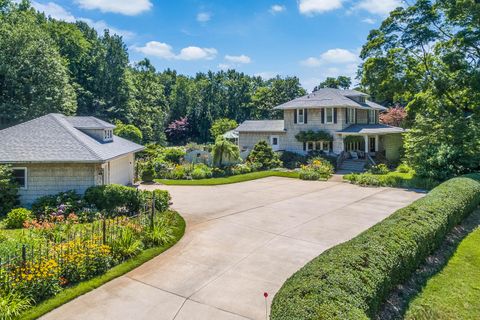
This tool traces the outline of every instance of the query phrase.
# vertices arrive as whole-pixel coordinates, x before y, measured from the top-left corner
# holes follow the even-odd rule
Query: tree
[[[220,135],[216,140],[212,150],[213,163],[218,167],[223,167],[225,162],[229,163],[237,161],[241,161],[239,147],[235,144],[227,140]]]
[[[14,183],[12,175],[12,171],[10,167],[5,165],[0,165],[0,217],[5,215],[18,204],[18,184]]]
[[[338,76],[337,78],[331,77],[327,77],[325,81],[321,82],[319,85],[314,88],[314,92],[315,91],[321,88],[330,88],[345,89],[349,89],[352,83],[351,78],[346,76]]]
[[[118,121],[115,123],[116,127],[114,130],[114,134],[118,136],[139,144],[141,144],[143,140],[143,135],[139,128],[131,124],[123,124],[122,122]]]
[[[38,25],[32,12],[17,10],[0,16],[0,115],[10,120],[11,123],[18,123],[38,117],[48,113],[56,112],[71,115],[75,113],[77,107],[75,93],[69,81],[68,71],[65,65],[65,61],[60,55],[55,44],[47,33]]]
[[[190,130],[189,126],[189,122],[187,117],[185,117],[174,121],[170,123],[165,131],[170,141],[178,144],[185,143],[188,137],[189,130]]]
[[[220,118],[222,119],[217,119],[212,125],[210,129],[211,136],[215,139],[219,136],[225,134],[225,133],[238,127],[238,123],[234,120],[233,120],[226,118]]]
[[[375,99],[390,104],[397,102],[404,103],[412,126],[405,138],[406,155],[417,174],[433,178],[442,179],[479,169],[478,155],[480,151],[479,141],[480,113],[480,33],[472,31],[480,29],[480,4],[473,0],[452,1],[448,0],[419,0],[405,8],[396,8],[384,22],[379,29],[371,31],[367,42],[362,49],[361,56],[365,61],[361,69],[362,83]]]
[[[380,114],[379,119],[380,123],[393,126],[399,127],[403,127],[405,126],[405,122],[407,115],[405,108],[404,108],[400,106],[396,106],[388,109],[387,111]]]
[[[262,170],[265,170],[281,166],[282,164],[277,153],[274,152],[272,148],[268,145],[266,141],[262,140],[255,145],[253,149],[248,156],[247,161],[258,164]]]

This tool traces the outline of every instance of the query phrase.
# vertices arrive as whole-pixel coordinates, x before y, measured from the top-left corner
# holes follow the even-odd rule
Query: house
[[[318,149],[332,155],[359,156],[368,155],[373,158],[383,155],[389,160],[395,160],[399,158],[399,150],[402,144],[402,128],[379,124],[379,113],[387,108],[366,99],[368,95],[359,91],[328,88],[323,88],[275,107],[278,110],[283,110],[284,120],[245,121],[237,129],[240,150],[251,150],[256,143],[261,140],[266,140],[275,151],[288,151],[304,154]]]
[[[90,186],[109,184],[118,184],[127,185],[133,183],[134,175],[134,157],[135,153],[144,149],[142,146],[117,136],[113,135],[114,125],[93,117],[71,117],[60,114],[50,114],[4,129],[0,131],[0,164],[8,164],[12,166],[15,179],[20,185],[20,199],[22,204],[27,206],[32,204],[38,197],[55,194],[65,191],[74,190],[81,194]]]

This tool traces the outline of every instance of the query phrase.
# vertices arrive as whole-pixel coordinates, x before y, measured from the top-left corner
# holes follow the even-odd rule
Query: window
[[[303,124],[304,122],[304,109],[297,109],[297,116],[298,122],[299,124]]]
[[[312,142],[307,142],[307,151],[315,150],[314,149],[314,143]]]
[[[347,109],[347,111],[348,123],[353,124],[354,124],[356,119],[355,120],[356,109],[351,108]]]
[[[104,130],[104,140],[107,141],[112,140],[113,138],[113,131],[111,130]]]
[[[368,111],[369,123],[376,123],[376,114],[375,110],[370,110]]]
[[[15,182],[19,185],[21,189],[26,189],[27,187],[27,169],[25,168],[14,168],[12,169],[13,173],[13,178]]]
[[[359,98],[359,102],[362,103],[366,103],[366,101],[365,96],[364,98],[363,96]]]
[[[332,108],[326,108],[325,110],[326,122],[327,124],[331,123],[330,124],[334,122],[334,109]]]
[[[272,145],[276,145],[274,146],[278,145],[278,138],[277,137],[273,137],[272,140]]]

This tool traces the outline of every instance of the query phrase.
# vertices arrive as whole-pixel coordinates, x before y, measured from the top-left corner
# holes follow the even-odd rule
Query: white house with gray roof
[[[391,161],[399,157],[399,150],[404,129],[390,126],[379,123],[379,113],[387,108],[366,99],[367,94],[354,90],[345,90],[329,88],[323,88],[275,107],[278,110],[283,110],[284,120],[278,120],[244,121],[236,130],[239,135],[238,139],[241,150],[251,150],[256,143],[261,140],[267,141],[275,151],[284,150],[304,154],[317,149],[333,155],[352,154],[367,154],[373,157],[381,154]],[[315,133],[322,132],[327,134],[316,136],[315,140],[306,141],[305,137],[312,136],[311,132]],[[299,134],[305,136],[299,139]]]
[[[20,185],[20,198],[23,205],[30,205],[37,198],[46,195],[50,195],[69,190],[74,190],[81,194],[90,186],[109,184],[118,184],[127,185],[133,183],[134,175],[134,157],[135,153],[144,149],[144,147],[123,138],[113,135],[114,125],[93,117],[71,117],[60,114],[49,114],[0,131],[0,164],[8,164],[13,167],[15,178]]]

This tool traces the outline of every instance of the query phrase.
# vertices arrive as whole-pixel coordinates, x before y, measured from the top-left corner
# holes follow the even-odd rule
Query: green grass
[[[393,171],[386,174],[380,174],[364,173],[358,174],[354,173],[345,175],[343,179],[362,186],[382,186],[387,187],[408,188],[417,189],[430,190],[437,186],[440,182],[429,179],[426,179],[416,176],[414,172],[409,172],[405,173],[401,172]]]
[[[43,315],[81,295],[82,295],[136,268],[167,250],[181,239],[185,231],[185,220],[178,214],[178,223],[176,233],[176,239],[170,244],[145,250],[135,257],[127,261],[112,268],[102,275],[84,282],[78,284],[62,291],[54,297],[45,301],[38,305],[30,309],[18,318],[23,320],[36,319]]]
[[[471,233],[461,242],[456,251],[443,270],[430,279],[421,293],[411,303],[409,308],[406,313],[405,319],[414,320],[432,319],[443,320],[478,319],[480,314],[480,228],[477,229]]]
[[[179,180],[159,179],[155,179],[156,182],[161,183],[167,185],[219,185],[236,183],[268,177],[274,176],[281,177],[294,178],[298,178],[299,176],[298,172],[284,171],[259,171],[250,173],[219,178],[214,178],[194,180]]]

